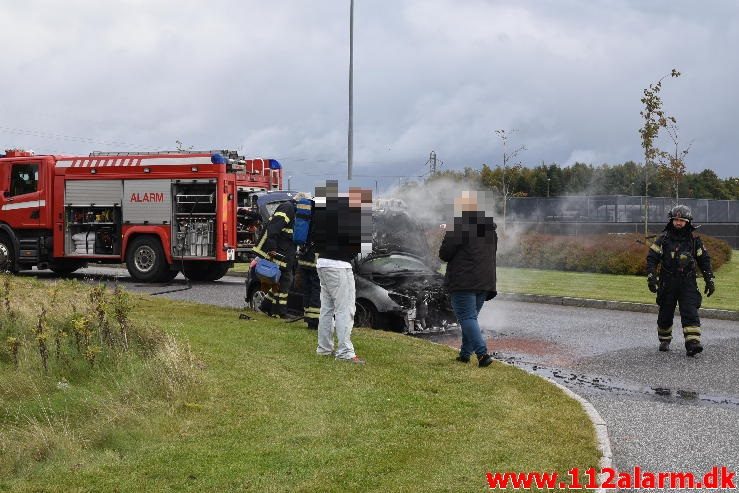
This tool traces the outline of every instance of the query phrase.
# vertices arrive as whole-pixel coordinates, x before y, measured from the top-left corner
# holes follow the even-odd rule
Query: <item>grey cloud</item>
[[[687,165],[692,172],[709,166],[722,176],[736,174],[733,161],[739,150],[733,127],[739,104],[734,94],[739,82],[739,68],[732,50],[739,44],[739,5],[731,0],[696,3],[685,1],[607,1],[355,0],[355,164],[358,170],[392,186],[391,175],[417,175],[432,148],[450,169],[499,163],[500,149],[493,130],[518,128],[515,140],[529,149],[521,156],[527,165],[590,159],[594,164],[642,160],[638,133],[641,90],[674,67],[682,71],[682,78],[666,81],[662,92],[666,110],[679,118],[681,140],[693,143]],[[26,146],[41,152],[85,153],[112,142],[153,149],[172,148],[176,139],[197,148],[236,147],[251,155],[269,155],[281,160],[296,184],[301,174],[345,174],[347,108],[348,2],[256,1],[175,2],[159,1],[92,2],[80,0],[60,3],[33,0],[0,4],[0,13],[7,28],[0,32],[0,42],[11,47],[0,54],[3,70],[0,86],[0,141],[5,147]]]

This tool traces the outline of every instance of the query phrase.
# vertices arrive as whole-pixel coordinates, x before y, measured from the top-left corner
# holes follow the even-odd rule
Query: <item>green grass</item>
[[[498,291],[503,292],[572,297],[647,303],[655,303],[655,296],[647,289],[645,277],[635,276],[568,272],[532,269],[498,268]],[[716,278],[716,292],[709,298],[704,296],[702,304],[703,308],[712,308],[732,310],[739,310],[739,251],[733,251],[732,259],[715,272]],[[703,281],[698,279],[699,288],[703,290]]]
[[[316,332],[258,316],[252,321],[238,320],[238,311],[147,298],[140,301],[135,316],[175,333],[182,344],[188,343],[196,357],[199,386],[170,400],[132,385],[145,372],[141,363],[119,366],[80,382],[69,374],[69,390],[57,389],[58,375],[50,377],[29,373],[21,380],[9,362],[0,359],[0,491],[407,491],[484,491],[486,471],[563,471],[596,465],[598,458],[592,426],[579,405],[542,379],[496,362],[486,370],[453,362],[454,350],[402,335],[364,329],[356,330],[353,338],[357,351],[369,361],[363,368],[314,355]],[[19,461],[15,451],[28,441],[38,442],[38,453]],[[140,387],[148,387],[148,379],[139,380]]]

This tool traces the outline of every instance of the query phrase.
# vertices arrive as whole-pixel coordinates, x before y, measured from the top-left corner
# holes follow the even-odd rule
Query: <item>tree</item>
[[[509,151],[508,146],[509,133],[513,133],[517,130],[508,131],[501,129],[495,131],[502,144],[503,150],[502,173],[500,181],[497,183],[499,192],[503,199],[503,229],[505,232],[506,226],[507,202],[513,194],[513,179],[517,177],[523,167],[522,163],[516,159],[519,153],[526,150],[524,145]]]
[[[685,159],[689,151],[692,144],[682,150],[679,150],[678,128],[676,124],[670,123],[666,128],[668,134],[674,146],[674,153],[669,153],[665,152],[661,153],[660,166],[660,173],[668,179],[675,197],[675,205],[679,204],[679,190],[680,184],[686,172]]]
[[[443,179],[447,179],[459,182],[468,182],[472,184],[479,184],[481,181],[481,172],[470,167],[465,167],[463,171],[451,170],[436,171],[428,176],[425,181],[428,183]]]
[[[644,216],[645,220],[645,238],[648,234],[648,219],[649,211],[648,206],[649,184],[649,171],[651,167],[654,167],[658,157],[664,155],[664,151],[662,151],[657,147],[656,143],[660,130],[666,128],[669,123],[676,124],[677,120],[673,117],[666,114],[662,108],[662,100],[659,94],[662,87],[662,81],[667,77],[678,78],[681,74],[676,69],[672,69],[671,73],[660,78],[658,82],[654,84],[650,84],[648,88],[644,89],[641,101],[644,105],[644,109],[640,113],[643,119],[643,127],[639,129],[645,158],[645,212]]]

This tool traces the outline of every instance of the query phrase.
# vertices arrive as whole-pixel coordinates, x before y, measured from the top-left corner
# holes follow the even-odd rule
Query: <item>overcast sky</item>
[[[422,176],[432,149],[447,170],[500,164],[502,151],[495,129],[516,129],[509,142],[528,149],[519,156],[525,164],[622,163],[627,160],[642,161],[639,133],[642,90],[676,67],[683,76],[663,81],[664,109],[678,119],[681,146],[692,145],[686,162],[690,172],[711,168],[721,177],[737,176],[739,92],[739,1],[652,0],[648,1],[544,0],[355,0],[354,54],[354,182],[386,189],[403,176]],[[0,148],[25,147],[40,153],[86,154],[94,150],[152,150],[176,148],[176,140],[197,149],[236,148],[249,157],[270,157],[280,160],[293,188],[310,188],[323,177],[346,181],[348,103],[349,0],[244,0],[176,1],[0,0]]]

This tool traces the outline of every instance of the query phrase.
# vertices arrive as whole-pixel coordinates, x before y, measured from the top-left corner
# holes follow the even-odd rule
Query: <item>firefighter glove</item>
[[[709,297],[715,292],[715,283],[714,278],[710,276],[707,276],[704,278],[705,282],[705,288],[704,292],[708,298]]]
[[[658,287],[658,281],[657,277],[654,272],[650,272],[647,277],[647,281],[649,290],[653,293],[657,293]]]

